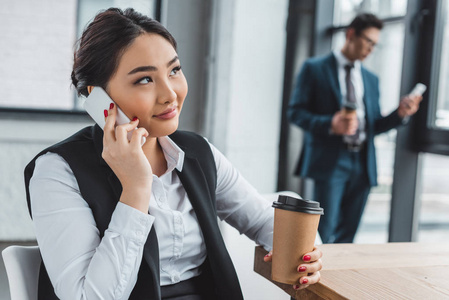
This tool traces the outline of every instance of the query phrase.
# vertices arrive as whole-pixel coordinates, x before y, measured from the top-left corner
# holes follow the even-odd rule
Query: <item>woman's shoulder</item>
[[[73,146],[74,144],[78,144],[87,143],[85,144],[93,143],[94,140],[99,138],[102,142],[103,135],[102,130],[97,126],[88,126],[81,129],[77,132],[68,137],[61,141],[53,145],[46,149],[53,149],[58,148],[69,145],[69,146]],[[101,132],[98,132],[98,128],[99,130]]]

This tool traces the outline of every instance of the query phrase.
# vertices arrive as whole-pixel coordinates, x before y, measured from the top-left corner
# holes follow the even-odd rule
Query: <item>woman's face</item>
[[[125,50],[119,62],[117,70],[108,83],[107,91],[110,96],[130,119],[137,117],[139,121],[139,126],[147,129],[150,136],[155,137],[169,135],[177,129],[182,106],[188,90],[187,82],[181,70],[180,63],[176,51],[168,41],[160,35],[145,33],[136,38],[134,42]]]

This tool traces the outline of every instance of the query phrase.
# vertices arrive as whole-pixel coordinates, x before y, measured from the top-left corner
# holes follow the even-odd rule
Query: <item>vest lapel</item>
[[[213,219],[216,221],[215,209],[212,205],[211,199],[207,196],[211,195],[208,186],[206,179],[197,159],[185,156],[183,168],[182,172],[177,171],[180,179],[187,193],[198,218],[210,218],[211,212],[213,213]],[[208,189],[206,194],[204,189]]]
[[[214,205],[215,201],[214,195],[215,191],[211,194],[207,181],[200,165],[197,159],[189,157],[186,154],[182,173],[178,171],[178,175],[188,195],[197,217],[203,234],[208,255],[208,259],[215,284],[216,299],[243,299],[241,293],[240,285],[231,260],[227,251],[220,231],[217,222],[217,217]]]

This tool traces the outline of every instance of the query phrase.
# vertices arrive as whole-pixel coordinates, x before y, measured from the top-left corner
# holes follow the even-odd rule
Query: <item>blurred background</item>
[[[355,243],[377,243],[409,241],[428,242],[448,241],[449,234],[449,5],[447,0],[195,0],[63,0],[18,0],[14,1],[0,0],[0,142],[0,250],[12,244],[35,244],[35,236],[26,203],[23,175],[24,166],[42,149],[93,123],[83,110],[82,99],[78,98],[70,84],[74,45],[86,25],[99,10],[111,7],[133,8],[161,21],[177,39],[180,60],[189,85],[189,91],[181,118],[181,129],[198,132],[215,144],[253,185],[263,194],[286,190],[294,191],[311,198],[310,183],[292,175],[302,140],[302,130],[287,123],[285,112],[294,79],[301,65],[308,57],[325,54],[344,45],[344,28],[359,12],[373,12],[385,22],[380,44],[364,64],[380,77],[381,89],[381,108],[386,115],[396,108],[401,95],[407,94],[418,81],[428,85],[420,111],[408,126],[376,137],[379,185],[372,190]],[[269,284],[253,271],[254,244],[229,226],[222,224],[223,233],[239,274],[246,299],[288,299],[282,290]],[[9,300],[7,279],[0,261],[0,299]]]

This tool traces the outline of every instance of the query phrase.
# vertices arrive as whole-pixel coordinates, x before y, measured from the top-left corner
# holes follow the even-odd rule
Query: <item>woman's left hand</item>
[[[308,253],[304,254],[302,258],[303,263],[298,266],[296,270],[300,273],[305,273],[306,271],[308,275],[300,277],[298,284],[297,284],[292,287],[296,290],[307,288],[309,285],[317,283],[320,279],[320,272],[319,272],[322,268],[322,260],[321,262],[322,252],[318,248],[314,247],[313,251]],[[264,262],[268,262],[272,260],[272,250],[264,258]]]

